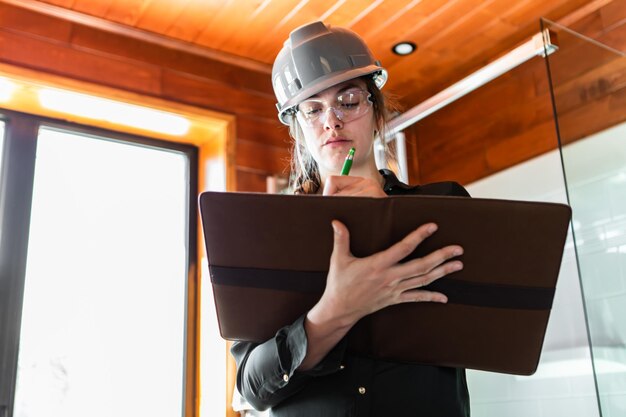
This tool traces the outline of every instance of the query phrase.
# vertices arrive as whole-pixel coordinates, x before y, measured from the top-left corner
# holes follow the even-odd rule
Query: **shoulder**
[[[456,182],[450,181],[432,183],[420,185],[408,185],[398,180],[396,176],[392,171],[385,169],[381,169],[380,172],[384,179],[385,179],[384,190],[388,195],[431,195],[454,196],[468,197],[470,196],[463,186]]]
[[[422,190],[421,194],[430,195],[443,195],[452,196],[471,197],[467,191],[463,186],[456,182],[450,181],[445,182],[441,182],[425,184],[418,187]]]

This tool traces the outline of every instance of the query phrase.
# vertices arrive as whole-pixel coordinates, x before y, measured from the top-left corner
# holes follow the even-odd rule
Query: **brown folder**
[[[426,222],[438,223],[438,231],[423,243],[407,259],[423,256],[438,248],[451,244],[462,244],[464,269],[434,282],[427,287],[448,295],[449,303],[409,303],[389,307],[364,318],[350,331],[348,349],[356,353],[385,359],[529,375],[536,370],[553,299],[571,212],[568,206],[561,204],[455,197],[411,196],[392,196],[385,198],[333,197],[204,192],[199,199],[212,285],[221,335],[228,340],[263,341],[272,337],[279,328],[292,322],[315,304],[323,292],[333,244],[331,220],[341,220],[349,228],[352,254],[361,257],[383,250]]]

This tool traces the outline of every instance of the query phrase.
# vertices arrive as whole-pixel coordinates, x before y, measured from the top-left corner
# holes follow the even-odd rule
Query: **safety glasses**
[[[331,109],[337,118],[345,123],[352,121],[366,114],[372,106],[371,93],[358,89],[350,89],[337,95],[335,99],[330,103],[323,100],[315,99],[305,100],[297,106],[296,114],[301,122],[310,127],[324,124],[328,118],[329,112]]]

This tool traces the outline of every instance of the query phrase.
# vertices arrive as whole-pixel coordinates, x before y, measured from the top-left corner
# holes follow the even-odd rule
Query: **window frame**
[[[168,141],[40,116],[0,108],[0,121],[5,123],[0,182],[0,342],[0,417],[9,417],[13,415],[17,370],[28,244],[38,132],[41,127],[49,127],[114,141],[176,151],[185,154],[188,160],[187,217],[187,246],[184,326],[185,332],[183,366],[184,378],[181,416],[193,417],[198,415],[199,379],[198,353],[199,339],[199,299],[198,284],[200,276],[198,265],[198,212],[197,208],[199,153],[198,147],[190,144]]]

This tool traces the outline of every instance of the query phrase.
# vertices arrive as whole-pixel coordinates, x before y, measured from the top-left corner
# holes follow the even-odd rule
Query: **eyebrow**
[[[357,88],[362,89],[360,88],[362,87],[355,83],[350,83],[345,86],[337,91],[335,94],[340,94],[346,91],[355,88]],[[320,94],[316,94],[308,98],[318,98]]]

